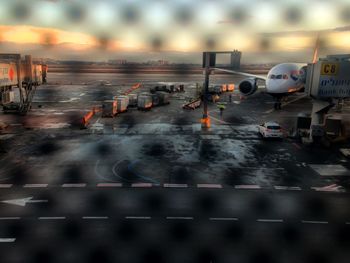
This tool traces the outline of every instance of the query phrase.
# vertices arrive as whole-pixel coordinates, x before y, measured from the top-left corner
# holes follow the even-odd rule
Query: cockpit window
[[[282,74],[276,75],[272,74],[267,77],[270,79],[288,79],[289,78],[287,74]]]
[[[282,75],[280,74],[281,75],[276,75],[276,79],[282,79]]]

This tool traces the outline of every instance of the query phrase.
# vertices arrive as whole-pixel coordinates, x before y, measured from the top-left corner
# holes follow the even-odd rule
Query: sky
[[[350,2],[346,0],[224,0],[10,0],[0,0],[0,52],[30,53],[37,57],[49,57],[54,59],[77,60],[90,60],[101,61],[111,59],[124,59],[135,61],[166,59],[172,62],[199,63],[201,59],[200,52],[207,50],[232,50],[237,49],[243,51],[243,63],[269,63],[289,61],[307,62],[311,59],[317,36],[320,35],[320,56],[332,53],[350,53]]]

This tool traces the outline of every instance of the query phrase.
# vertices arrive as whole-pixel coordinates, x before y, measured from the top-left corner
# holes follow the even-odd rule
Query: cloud
[[[17,26],[0,26],[1,37],[0,40],[8,42],[28,44],[36,44],[46,46],[55,46],[61,44],[69,44],[76,47],[75,49],[80,49],[99,48],[117,50],[121,49],[123,45],[119,41],[114,39],[110,39],[105,36],[98,36],[98,37],[83,33],[66,31],[53,28],[45,28],[23,25]]]
[[[292,35],[309,35],[307,36],[313,35],[338,32],[346,32],[350,31],[350,25],[345,26],[332,28],[330,28],[319,30],[303,30],[285,31],[269,32],[261,33],[261,35],[268,37],[274,37]]]

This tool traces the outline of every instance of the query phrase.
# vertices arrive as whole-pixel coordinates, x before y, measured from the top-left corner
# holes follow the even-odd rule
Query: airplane
[[[249,77],[240,82],[238,87],[241,94],[245,96],[249,96],[253,94],[257,91],[258,87],[257,82],[260,80],[265,81],[266,85],[265,85],[267,94],[268,94],[274,97],[276,101],[274,105],[275,110],[281,110],[281,104],[282,99],[289,95],[294,93],[303,91],[306,79],[307,64],[295,63],[282,63],[277,65],[270,69],[266,77],[232,70],[218,68],[214,68],[214,70],[222,71],[226,72],[240,75]],[[316,63],[317,59],[319,38],[317,36],[316,46],[314,50],[313,59],[312,63]]]

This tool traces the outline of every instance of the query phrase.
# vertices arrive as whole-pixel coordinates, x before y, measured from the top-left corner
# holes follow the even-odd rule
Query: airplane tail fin
[[[318,58],[319,42],[320,40],[319,35],[318,33],[317,37],[314,50],[313,54],[313,58],[312,63],[315,64],[317,62]]]

